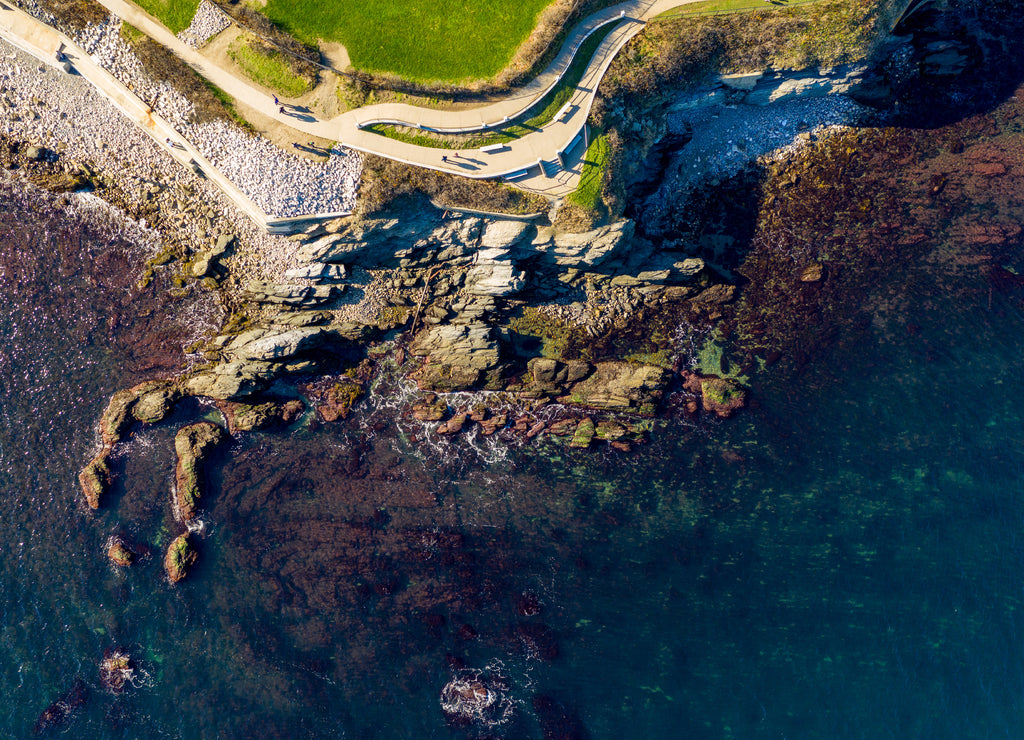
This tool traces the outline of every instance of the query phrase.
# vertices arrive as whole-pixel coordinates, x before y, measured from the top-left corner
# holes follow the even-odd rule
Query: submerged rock
[[[198,559],[198,554],[190,541],[188,533],[184,533],[171,542],[164,559],[164,568],[171,582],[176,583],[185,578]]]
[[[107,650],[104,658],[100,664],[100,679],[103,686],[114,693],[122,693],[126,684],[131,682],[136,673],[136,667],[129,654],[123,650],[116,648]]]
[[[70,688],[55,699],[38,717],[33,727],[33,732],[38,735],[57,728],[67,722],[76,709],[85,704],[89,695],[88,685],[79,677],[74,682]]]
[[[175,509],[183,521],[189,521],[195,517],[202,494],[203,480],[201,465],[205,457],[212,448],[225,438],[224,430],[219,426],[209,422],[201,422],[184,427],[177,432],[175,439],[175,447],[178,458],[175,477]]]

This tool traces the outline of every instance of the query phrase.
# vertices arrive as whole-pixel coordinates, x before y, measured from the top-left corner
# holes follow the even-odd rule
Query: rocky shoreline
[[[223,310],[220,330],[188,347],[190,363],[176,378],[157,379],[114,395],[99,424],[98,452],[80,473],[80,486],[90,508],[99,508],[112,477],[110,454],[137,424],[158,424],[181,399],[191,397],[215,401],[229,434],[296,423],[308,405],[323,424],[350,416],[382,375],[415,389],[400,413],[424,424],[427,434],[450,437],[476,429],[482,435],[525,441],[544,439],[582,450],[600,443],[623,453],[644,442],[651,426],[644,421],[666,408],[727,418],[746,403],[745,380],[758,357],[729,368],[721,353],[741,279],[723,257],[737,238],[704,229],[700,239],[673,238],[626,218],[579,234],[540,223],[447,212],[412,197],[370,217],[346,217],[314,225],[287,239],[260,233],[205,181],[173,164],[163,152],[116,115],[83,82],[37,66],[48,85],[69,86],[72,102],[85,110],[86,127],[60,127],[69,111],[25,94],[20,65],[30,61],[18,59],[4,80],[9,112],[6,130],[29,134],[0,150],[4,166],[40,185],[66,191],[89,189],[153,228],[163,240],[140,276],[178,295],[205,294]],[[179,451],[173,508],[185,528],[197,517],[202,485],[199,444],[184,440]],[[799,265],[801,284],[818,285],[829,276],[819,260]],[[101,143],[91,140],[90,117],[107,114],[113,122]],[[808,117],[848,116],[851,112],[841,104],[806,108]],[[810,135],[784,151],[784,159],[813,144]],[[701,357],[681,352],[680,330]],[[742,181],[746,176],[740,167],[722,175]],[[815,134],[823,139],[845,130],[838,127]],[[853,77],[844,70],[837,85],[842,89]],[[210,438],[223,434],[220,424],[208,428]],[[743,80],[730,83],[749,97]],[[679,174],[668,186],[692,180]]]

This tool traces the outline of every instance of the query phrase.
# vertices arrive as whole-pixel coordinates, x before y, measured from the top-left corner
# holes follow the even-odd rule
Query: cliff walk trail
[[[373,105],[347,111],[324,121],[305,111],[288,107],[282,114],[272,95],[207,58],[180,40],[149,13],[125,0],[97,0],[112,13],[172,51],[199,74],[237,100],[299,132],[335,141],[349,148],[422,167],[477,179],[506,178],[522,188],[557,198],[572,192],[579,180],[587,139],[586,122],[600,82],[618,51],[654,17],[669,10],[699,0],[628,0],[587,17],[572,30],[555,59],[532,81],[501,100],[480,107],[452,112],[395,103]],[[599,46],[559,115],[535,131],[496,147],[458,151],[422,146],[390,138],[363,129],[374,123],[408,125],[441,132],[479,132],[508,121],[530,108],[558,83],[585,38],[605,24],[616,24]],[[111,87],[112,78],[60,32],[0,0],[0,34],[28,52],[54,60],[61,48],[80,74],[117,103],[126,91]],[[179,160],[189,151],[168,147]]]

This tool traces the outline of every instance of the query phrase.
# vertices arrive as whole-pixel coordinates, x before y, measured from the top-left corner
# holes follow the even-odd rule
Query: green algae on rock
[[[175,477],[175,508],[181,520],[186,521],[193,519],[196,515],[203,488],[201,465],[207,453],[225,438],[225,434],[223,428],[211,422],[200,422],[181,428],[175,436],[175,448],[178,458]]]
[[[596,433],[596,425],[590,417],[585,417],[577,426],[572,439],[569,444],[570,447],[575,448],[585,449],[589,447]]]
[[[108,559],[115,565],[123,567],[129,567],[133,563],[135,556],[120,539],[112,538],[109,543],[107,550]]]
[[[176,584],[185,578],[198,559],[198,555],[189,538],[187,531],[173,540],[168,549],[164,561],[164,568],[171,582]]]

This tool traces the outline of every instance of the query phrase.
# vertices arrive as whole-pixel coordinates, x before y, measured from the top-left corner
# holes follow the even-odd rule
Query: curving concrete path
[[[401,104],[381,104],[348,111],[326,121],[298,111],[280,113],[272,94],[209,60],[183,42],[151,15],[125,0],[97,0],[111,12],[171,50],[197,72],[237,100],[298,131],[342,143],[347,147],[413,165],[478,179],[505,177],[520,187],[554,197],[562,197],[577,187],[587,135],[585,125],[599,84],[618,51],[643,28],[648,20],[668,10],[699,0],[629,0],[589,16],[572,31],[555,60],[530,83],[499,102],[461,111],[444,111]],[[543,97],[560,80],[582,42],[591,33],[607,23],[617,23],[598,48],[560,116],[538,130],[492,151],[470,150],[455,152],[412,144],[365,131],[362,127],[374,122],[387,121],[415,124],[438,131],[479,131],[516,117]],[[68,55],[78,71],[163,144],[165,135],[182,140],[161,121],[153,128],[152,110],[137,116],[132,113],[142,102],[121,106],[128,91],[58,31],[0,0],[0,35],[43,59],[52,59],[61,44],[72,50]],[[185,149],[167,147],[177,160],[194,159],[210,175],[214,174],[185,141]],[[240,192],[228,183],[217,183],[234,198]]]
[[[577,25],[552,63],[531,82],[499,102],[460,111],[443,111],[397,103],[374,105],[349,111],[324,121],[310,115],[279,114],[273,95],[234,73],[210,62],[199,52],[183,43],[154,17],[127,0],[97,0],[111,12],[166,46],[194,69],[236,99],[301,132],[341,142],[350,148],[414,165],[480,179],[514,175],[527,170],[527,175],[516,180],[518,186],[556,196],[571,192],[579,178],[578,168],[566,170],[558,157],[583,129],[600,81],[615,55],[649,20],[667,10],[699,0],[629,0],[594,14]],[[458,159],[449,151],[407,143],[362,130],[365,125],[383,121],[417,125],[437,131],[477,131],[500,124],[528,109],[558,83],[584,39],[599,27],[618,21],[616,28],[603,40],[560,118],[492,153],[460,152]],[[565,160],[578,162],[585,148],[581,137]],[[541,161],[551,163],[544,168],[538,166]]]

